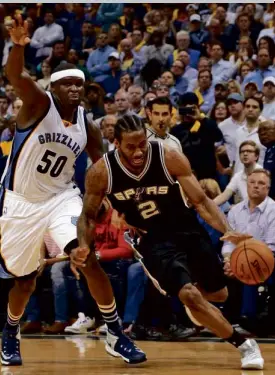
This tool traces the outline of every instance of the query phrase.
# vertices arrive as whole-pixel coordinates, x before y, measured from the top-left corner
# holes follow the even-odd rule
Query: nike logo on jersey
[[[54,142],[63,144],[71,149],[76,156],[77,157],[79,156],[80,152],[80,146],[76,143],[78,142],[74,142],[72,138],[71,138],[67,135],[59,133],[49,133],[41,134],[38,136],[38,140],[40,144],[50,143]]]

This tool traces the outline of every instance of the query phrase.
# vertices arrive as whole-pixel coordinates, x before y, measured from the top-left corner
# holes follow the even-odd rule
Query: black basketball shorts
[[[145,236],[140,243],[139,250],[144,258],[144,263],[153,277],[157,279],[161,286],[170,296],[177,295],[183,286],[189,283],[197,283],[204,290],[209,293],[213,293],[223,289],[226,285],[226,279],[224,275],[222,264],[217,254],[213,248],[209,239],[197,234],[177,233],[170,234],[168,239],[164,240],[159,240],[152,237],[149,238]]]

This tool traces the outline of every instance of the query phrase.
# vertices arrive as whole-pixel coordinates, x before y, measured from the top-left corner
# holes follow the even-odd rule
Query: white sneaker
[[[238,347],[241,353],[241,368],[244,369],[255,369],[262,370],[264,366],[264,360],[262,357],[260,349],[257,343],[254,339],[247,339],[242,345]]]
[[[103,325],[98,328],[98,333],[102,335],[106,335],[107,333],[107,331],[108,329],[106,324]]]
[[[64,331],[64,332],[69,333],[79,334],[82,333],[87,333],[89,328],[91,330],[95,325],[95,319],[90,319],[90,318],[85,316],[85,314],[80,312],[79,314],[78,312],[78,318],[71,326],[67,326]]]

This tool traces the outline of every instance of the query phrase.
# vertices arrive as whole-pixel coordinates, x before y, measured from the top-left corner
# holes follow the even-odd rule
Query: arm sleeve
[[[226,185],[226,189],[228,189],[232,190],[235,194],[238,190],[238,173],[234,175],[227,186]]]

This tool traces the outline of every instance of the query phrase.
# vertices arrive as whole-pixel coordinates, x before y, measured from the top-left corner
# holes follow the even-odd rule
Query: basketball
[[[262,283],[267,280],[272,273],[274,268],[274,258],[273,253],[266,244],[260,241],[253,239],[248,239],[238,244],[231,256],[231,269],[237,279],[238,279],[245,284],[250,285],[257,285]]]

